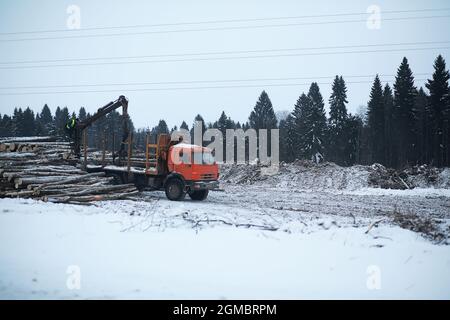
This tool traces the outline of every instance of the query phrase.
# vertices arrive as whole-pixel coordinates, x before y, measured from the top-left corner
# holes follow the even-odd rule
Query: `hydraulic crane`
[[[110,113],[118,108],[122,107],[122,120],[123,134],[121,146],[119,152],[119,157],[123,157],[126,151],[124,146],[129,134],[129,126],[128,105],[128,101],[125,96],[121,95],[116,101],[112,101],[102,107],[98,109],[96,113],[82,121],[76,121],[72,133],[74,141],[74,152],[78,159],[81,155],[81,140],[82,132],[94,123],[94,122]]]

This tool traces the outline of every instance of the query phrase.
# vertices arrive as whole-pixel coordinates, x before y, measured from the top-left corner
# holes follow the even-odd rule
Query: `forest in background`
[[[419,164],[427,164],[440,167],[450,165],[450,114],[449,75],[444,58],[440,54],[434,62],[434,72],[423,88],[415,86],[413,73],[406,58],[401,62],[393,85],[383,84],[377,75],[373,82],[366,111],[358,114],[350,114],[347,109],[347,88],[343,76],[336,76],[332,85],[332,92],[328,100],[329,104],[328,116],[325,110],[325,103],[318,84],[314,81],[307,92],[300,95],[292,111],[275,113],[272,103],[266,91],[262,92],[249,116],[248,121],[244,123],[237,122],[228,117],[224,110],[217,121],[207,122],[199,113],[193,121],[202,121],[204,125],[203,130],[210,128],[219,129],[225,137],[225,129],[280,129],[280,161],[291,162],[297,159],[310,159],[316,162],[329,161],[344,166],[364,164],[380,163],[388,167],[399,168]],[[67,107],[57,107],[54,116],[47,104],[43,106],[41,112],[35,113],[29,108],[16,108],[12,115],[0,115],[0,136],[5,136],[65,135],[65,125],[73,115],[82,121],[91,115],[82,107],[76,112],[70,112]],[[90,126],[88,134],[88,146],[95,148],[102,148],[104,143],[109,150],[120,149],[122,115],[115,111]],[[169,133],[180,128],[193,131],[186,121],[170,129],[165,120],[161,119],[155,127],[135,129],[131,121],[135,146],[143,149],[147,134]]]

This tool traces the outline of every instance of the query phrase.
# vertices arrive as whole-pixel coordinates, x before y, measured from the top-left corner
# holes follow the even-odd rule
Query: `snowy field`
[[[32,200],[0,199],[0,298],[53,299],[167,298],[172,299],[272,299],[359,298],[363,299],[400,298],[450,299],[450,247],[448,241],[450,214],[450,189],[387,190],[366,188],[315,190],[292,189],[288,184],[271,188],[264,184],[242,185],[225,183],[223,192],[212,192],[206,202],[172,202],[167,200],[162,192],[146,192],[136,200],[102,202],[93,207],[45,203]],[[402,228],[395,222],[394,213],[412,215],[418,219],[431,219],[436,227],[435,232],[446,236],[435,238]],[[374,222],[378,223],[365,233]]]

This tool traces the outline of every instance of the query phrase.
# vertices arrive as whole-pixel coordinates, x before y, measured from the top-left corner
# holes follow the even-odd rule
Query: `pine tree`
[[[349,149],[348,143],[350,138],[347,125],[348,119],[346,104],[348,103],[347,98],[347,90],[344,79],[341,77],[336,76],[332,86],[332,93],[329,100],[330,108],[330,116],[328,124],[328,144],[327,153],[328,159],[340,165],[344,165],[350,157],[347,153]]]
[[[378,163],[385,164],[385,124],[384,107],[383,90],[380,79],[377,74],[373,83],[368,104],[367,116],[368,116],[369,143],[370,153],[370,161]]]
[[[416,129],[415,125],[414,104],[417,91],[414,85],[414,78],[407,59],[404,58],[398,70],[394,86],[394,106],[393,119],[395,124],[393,128],[393,135],[396,139],[395,144],[395,148],[398,152],[397,162],[396,165],[401,167],[416,161],[415,148],[417,137],[415,130]]]
[[[431,152],[430,159],[436,166],[450,165],[449,152],[449,117],[450,111],[449,100],[449,81],[450,77],[449,72],[446,68],[446,62],[440,54],[434,62],[434,72],[431,79],[427,82],[426,87],[430,92],[429,100],[430,122],[431,131],[429,143],[431,146]]]

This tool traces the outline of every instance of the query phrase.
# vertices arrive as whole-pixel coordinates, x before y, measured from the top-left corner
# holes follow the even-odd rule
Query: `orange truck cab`
[[[167,163],[168,174],[164,182],[164,187],[167,198],[171,200],[182,200],[188,194],[192,200],[203,200],[207,198],[209,190],[218,188],[219,169],[211,150],[205,147],[190,144],[180,143],[171,146],[168,150]]]

